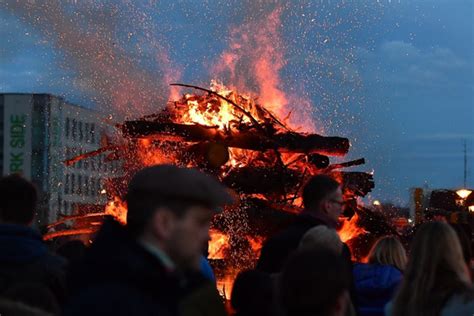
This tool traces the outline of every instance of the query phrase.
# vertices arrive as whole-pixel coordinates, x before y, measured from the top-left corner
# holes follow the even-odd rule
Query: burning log
[[[229,159],[229,151],[228,147],[220,143],[208,142],[203,142],[190,146],[187,150],[185,156],[185,161],[190,162],[194,162],[200,167],[206,169],[215,169],[220,167],[227,163]]]
[[[280,167],[269,168],[247,166],[237,169],[231,170],[223,180],[223,183],[236,190],[248,194],[254,194],[256,193],[265,194],[284,195],[289,188],[294,188],[301,179],[301,174],[298,172],[291,169]]]
[[[317,154],[311,154],[306,158],[308,158],[308,162],[314,166],[318,169],[323,169],[329,166],[330,160],[329,162],[329,157],[323,155]]]
[[[334,178],[341,178],[341,182],[343,187],[343,190],[351,192],[356,195],[361,196],[366,196],[375,186],[373,176],[372,174],[363,172],[338,172],[334,173]]]
[[[241,131],[237,133],[226,132],[221,130],[216,126],[205,126],[197,124],[192,125],[138,120],[139,121],[126,121],[121,127],[125,136],[136,138],[141,137],[152,137],[169,136],[180,137],[182,141],[191,142],[195,142],[210,141],[219,142],[229,147],[244,149],[261,151],[270,150],[277,150],[284,152],[304,153],[308,154],[315,153],[325,154],[339,156],[345,155],[349,150],[350,144],[348,138],[336,137],[327,137],[315,134],[303,134],[292,132],[279,133],[275,134],[270,137],[256,131]]]
[[[366,159],[363,158],[359,159],[342,163],[334,164],[328,166],[328,170],[332,170],[344,168],[356,166],[365,164],[365,160]]]

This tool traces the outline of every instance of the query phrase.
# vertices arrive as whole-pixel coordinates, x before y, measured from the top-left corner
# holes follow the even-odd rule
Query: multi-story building
[[[105,155],[100,155],[81,160],[71,165],[65,165],[65,161],[81,154],[98,149],[110,128],[105,122],[105,115],[98,111],[82,107],[66,102],[63,98],[47,94],[20,94],[8,93],[0,95],[0,161],[4,175],[14,173],[20,173],[35,183],[41,196],[37,217],[40,225],[53,222],[63,215],[69,215],[74,212],[89,208],[102,208],[106,202],[103,185],[105,179],[114,176],[119,166],[119,161],[107,161]]]

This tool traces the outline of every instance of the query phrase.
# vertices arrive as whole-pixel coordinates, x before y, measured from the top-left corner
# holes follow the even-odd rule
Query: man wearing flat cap
[[[209,227],[212,218],[224,205],[234,203],[234,197],[216,179],[197,170],[177,167],[172,165],[159,165],[146,168],[138,172],[130,181],[126,198],[128,208],[127,223],[125,227],[112,220],[106,221],[85,258],[85,262],[72,273],[71,284],[71,299],[66,308],[66,315],[217,315],[226,315],[214,284],[198,272],[202,251],[209,239]]]

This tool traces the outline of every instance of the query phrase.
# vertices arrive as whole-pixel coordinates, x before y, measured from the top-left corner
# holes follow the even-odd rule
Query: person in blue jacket
[[[386,236],[377,240],[370,252],[368,256],[368,263],[364,264],[363,263],[354,265],[353,271],[357,302],[358,314],[362,316],[383,316],[385,306],[393,297],[403,277],[402,273],[406,264],[407,260],[405,249],[397,238],[393,236]]]

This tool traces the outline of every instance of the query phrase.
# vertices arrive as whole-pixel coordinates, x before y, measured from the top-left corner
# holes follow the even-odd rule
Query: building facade
[[[54,222],[62,216],[69,215],[93,209],[100,210],[105,206],[106,200],[104,185],[105,179],[116,176],[119,165],[119,161],[108,161],[104,154],[82,160],[67,166],[64,161],[99,148],[111,127],[105,123],[107,117],[102,113],[66,102],[63,98],[48,94],[0,94],[0,142],[0,160],[2,167],[3,175],[18,173],[31,180],[35,183],[40,193],[40,203],[37,216],[39,226]]]

